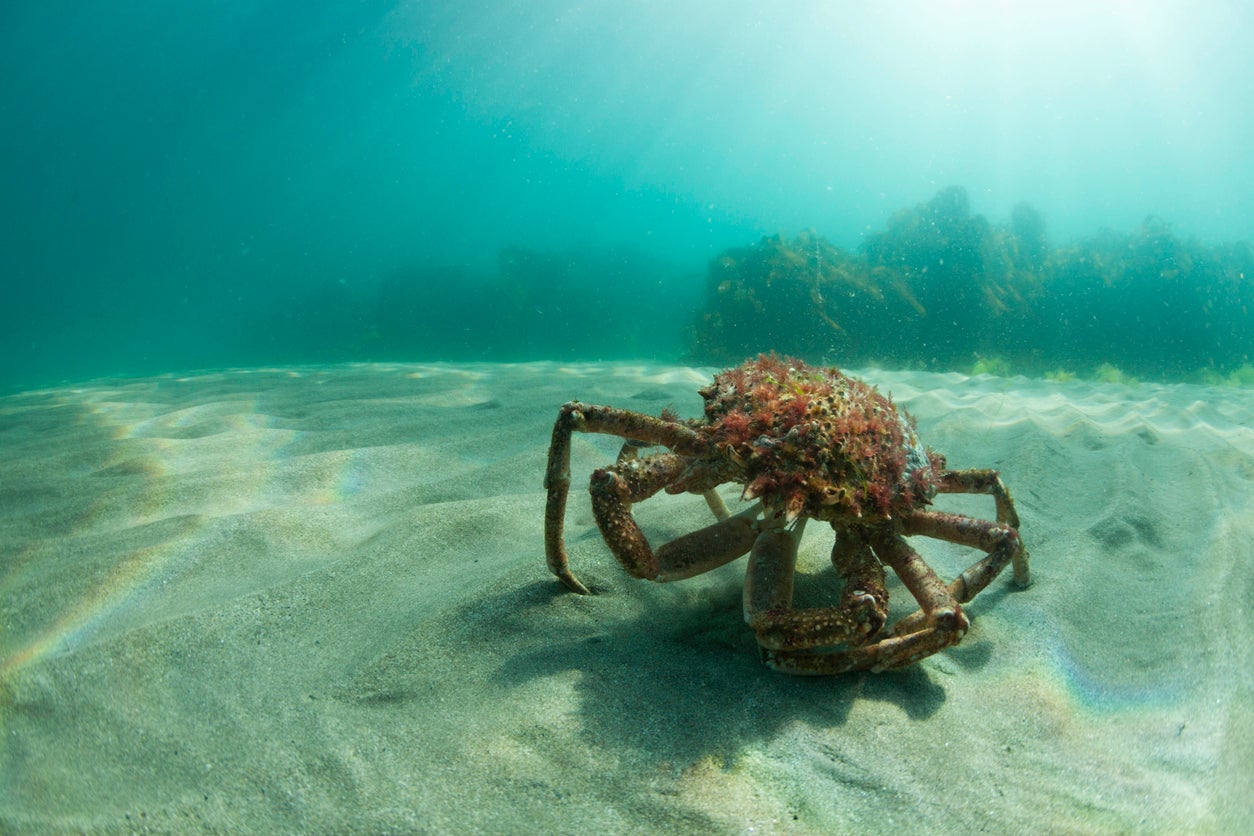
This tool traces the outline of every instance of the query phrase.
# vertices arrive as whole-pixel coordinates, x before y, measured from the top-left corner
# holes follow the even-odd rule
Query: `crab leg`
[[[920,605],[930,624],[941,629],[958,632],[958,638],[967,629],[968,623],[959,603],[946,586],[915,550],[896,534],[884,534],[873,539],[872,546],[876,554],[893,569]]]
[[[674,451],[688,455],[706,451],[707,445],[698,433],[684,425],[612,407],[591,405],[573,401],[561,406],[553,430],[544,485],[547,492],[545,518],[546,561],[550,571],[572,591],[589,595],[589,590],[571,573],[563,536],[565,512],[570,483],[570,452],[572,431],[612,434],[649,444],[665,446]],[[661,488],[661,483],[652,492]]]
[[[990,494],[994,497],[998,521],[1017,529],[1019,525],[1019,519],[1010,492],[1001,479],[998,471],[990,469],[968,469],[955,471],[947,470],[940,474],[938,492],[945,493]]]
[[[744,621],[758,634],[760,644],[769,641],[777,629],[787,634],[787,626],[781,623],[781,616],[795,614],[791,609],[797,552],[806,519],[801,518],[794,530],[785,528],[762,533],[753,544],[743,590]]]
[[[714,489],[710,489],[703,492],[703,496],[706,501],[708,506],[717,519],[721,521],[727,519],[731,516],[730,512],[721,496]]]
[[[648,459],[594,471],[591,482],[592,508],[603,537],[614,555],[627,572],[634,577],[662,582],[684,579],[720,566],[745,554],[750,549],[762,528],[762,521],[757,520],[762,507],[759,503],[733,516],[671,541],[653,550],[629,511],[631,504],[650,496],[675,479],[687,465],[679,456],[660,456],[658,468],[647,467]]]
[[[952,542],[987,552],[987,556],[964,571],[954,583],[962,582],[962,589],[954,588],[953,593],[961,600],[969,600],[986,587],[1009,562],[1013,564],[1015,584],[1023,589],[1031,584],[1027,553],[1016,529],[1007,525],[945,512],[921,511],[906,519],[903,526],[905,534],[919,534]]]
[[[850,530],[845,530],[838,535],[831,554],[831,560],[844,581],[841,606],[847,609],[857,608],[864,610],[866,623],[862,636],[851,637],[850,643],[856,645],[864,643],[879,633],[886,619],[889,599],[884,568],[867,544]]]
[[[873,636],[883,624],[887,594],[883,591],[883,572],[879,572],[880,596],[875,595],[874,571],[855,572],[858,577],[847,577],[844,598],[840,606],[793,609],[792,604],[797,549],[806,519],[802,518],[792,529],[768,530],[759,536],[751,551],[744,589],[744,617],[764,651],[808,649],[840,644],[859,644]],[[869,569],[863,564],[844,561],[846,551],[860,557],[866,546],[860,543],[848,548],[838,547],[843,564],[837,568],[856,565],[858,569]],[[866,550],[864,555],[874,563],[874,557]],[[834,550],[833,561],[837,561],[838,551]]]
[[[763,661],[770,668],[788,674],[826,676],[862,670],[877,672],[906,666],[956,643],[951,634],[931,627],[907,635],[890,637],[869,645],[831,653],[821,653],[805,651],[763,650]]]
[[[966,603],[986,587],[1003,570],[1007,563],[1013,563],[1015,584],[1023,589],[1029,584],[1028,555],[1015,529],[1004,525],[950,513],[925,511],[917,513],[903,522],[904,533],[925,535],[982,550],[988,553],[960,574],[947,588],[957,602]],[[917,611],[898,622],[894,630],[900,634],[915,629],[926,620],[924,611]]]
[[[922,607],[918,628],[908,632],[902,631],[900,623],[893,631],[898,634],[869,645],[830,653],[795,652],[790,649],[764,648],[764,662],[774,669],[794,674],[825,675],[865,669],[879,671],[905,666],[959,642],[969,627],[969,622],[958,602],[943,583],[912,548],[897,533],[885,532],[873,538],[871,545],[876,555],[893,569]],[[839,639],[825,644],[841,643]]]

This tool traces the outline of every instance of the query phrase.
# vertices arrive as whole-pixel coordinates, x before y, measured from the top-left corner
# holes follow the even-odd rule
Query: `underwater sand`
[[[629,832],[1235,832],[1254,828],[1254,391],[1181,385],[1101,385],[894,372],[864,373],[917,416],[921,437],[958,467],[999,467],[1018,504],[1036,583],[1013,592],[1007,572],[968,607],[974,625],[961,645],[901,672],[800,680],[765,670],[740,613],[741,561],[700,578],[664,586],[631,580],[619,570],[595,530],[585,492],[572,495],[567,534],[574,570],[602,594],[586,598],[565,593],[544,569],[542,478],[552,419],[567,398],[696,415],[709,370],[627,364],[377,365],[247,371],[96,383],[0,398],[0,832],[80,831]],[[681,495],[638,504],[639,521],[657,541],[710,522],[701,498]],[[618,451],[613,438],[577,435],[572,466],[577,486]],[[810,525],[802,551],[814,591],[830,580],[830,529]],[[928,562],[950,577],[976,556],[946,543],[915,539]],[[989,497],[940,497],[942,507],[990,516]],[[893,602],[907,608],[907,592],[895,583]]]

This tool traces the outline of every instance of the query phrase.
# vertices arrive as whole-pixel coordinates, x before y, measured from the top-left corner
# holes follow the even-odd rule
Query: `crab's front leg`
[[[600,469],[593,473],[590,487],[594,516],[605,541],[621,565],[633,577],[662,582],[685,579],[721,566],[746,554],[763,528],[777,523],[758,519],[762,505],[757,504],[697,531],[678,537],[654,550],[635,521],[630,510],[632,504],[652,495],[676,479],[686,469],[686,463],[677,456],[659,456],[646,459],[625,461],[613,467]]]
[[[959,642],[969,627],[969,621],[950,591],[912,548],[896,532],[884,531],[871,538],[871,545],[881,561],[891,567],[920,604],[920,620],[913,631],[888,637],[873,643],[830,652],[816,652],[805,648],[823,646],[818,644],[764,649],[764,658],[769,667],[788,673],[806,675],[827,675],[867,669],[879,671],[903,667]],[[834,635],[834,640],[825,644],[857,644]]]
[[[571,401],[561,407],[553,429],[544,484],[547,493],[545,516],[545,536],[546,558],[549,569],[568,589],[581,594],[589,594],[589,589],[571,573],[563,536],[565,513],[571,479],[570,472],[571,438],[573,431],[603,433],[663,446],[685,455],[706,452],[707,445],[694,430],[681,424],[612,407],[592,405]],[[663,481],[643,496],[651,495],[665,485]]]
[[[797,552],[805,522],[803,517],[794,528],[765,531],[753,545],[744,588],[744,615],[746,623],[753,629],[768,665],[776,668],[775,660],[793,655],[811,657],[810,649],[846,644],[855,646],[865,643],[878,633],[884,623],[887,603],[883,571],[865,543],[843,534],[833,551],[833,561],[846,583],[839,606],[793,609],[792,602]]]

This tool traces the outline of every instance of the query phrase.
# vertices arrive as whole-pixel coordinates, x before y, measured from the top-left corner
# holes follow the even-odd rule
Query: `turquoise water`
[[[950,185],[965,188],[971,214],[999,228],[1024,201],[1043,217],[1050,246],[1061,249],[1107,230],[1134,237],[1149,215],[1162,220],[1178,239],[1216,248],[1254,237],[1254,69],[1250,54],[1254,9],[1240,2],[1022,5],[986,2],[841,3],[295,2],[187,4],[137,0],[120,4],[8,3],[0,14],[0,222],[0,391],[106,375],[218,367],[359,360],[607,358],[702,359],[691,325],[711,303],[710,263],[727,250],[808,230],[854,255],[900,211],[923,205]],[[1223,269],[1196,274],[1207,285],[1155,328],[1187,320],[1202,331],[1217,307],[1238,310],[1249,294],[1248,249],[1218,258],[1236,272],[1216,291]],[[968,365],[996,352],[986,343],[935,348],[902,318],[899,343],[882,358],[903,365]],[[1245,362],[1248,347],[1228,340],[1170,366],[1180,373],[1210,365],[1225,373]],[[1014,363],[1039,355],[1056,308],[1034,306],[1047,327],[1015,331]],[[779,333],[766,331],[712,349],[772,347]],[[1157,271],[1173,275],[1198,251],[1189,250]],[[1111,332],[1119,340],[1142,326],[1134,315]],[[1222,326],[1238,334],[1246,323],[1225,316]]]

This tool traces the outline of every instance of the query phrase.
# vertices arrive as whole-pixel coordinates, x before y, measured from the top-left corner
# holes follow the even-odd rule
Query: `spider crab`
[[[948,470],[944,457],[920,445],[912,419],[872,387],[833,368],[817,368],[771,354],[722,372],[703,390],[705,419],[682,420],[667,410],[659,417],[573,401],[561,406],[553,431],[546,475],[545,539],[548,568],[572,591],[588,595],[589,589],[570,572],[563,536],[572,432],[596,432],[622,437],[625,443],[616,463],[593,472],[590,488],[594,515],[605,542],[626,571],[633,577],[663,582],[692,577],[749,554],[743,601],[745,622],[753,629],[768,667],[795,674],[832,674],[865,669],[879,671],[906,666],[961,641],[970,624],[963,607],[1010,563],[1019,588],[1029,585],[1028,555],[1018,535],[1019,520],[1011,496],[995,469]],[[844,584],[838,605],[795,609],[792,603],[798,544],[808,519],[829,523],[836,534],[831,559]],[[718,521],[653,549],[633,519],[631,505],[659,493],[702,493]],[[974,548],[985,554],[947,585],[904,539],[920,534]],[[996,522],[928,509],[936,493],[992,494],[996,510]],[[886,629],[888,606],[885,566],[892,568],[920,607]],[[714,488],[728,482],[743,484],[743,498],[755,503],[733,516]],[[667,448],[645,456],[639,451],[652,447]]]

